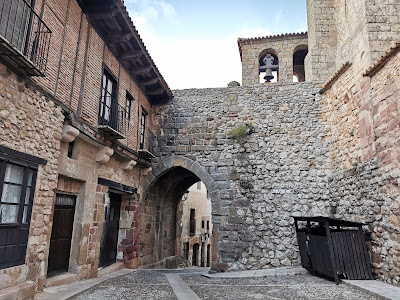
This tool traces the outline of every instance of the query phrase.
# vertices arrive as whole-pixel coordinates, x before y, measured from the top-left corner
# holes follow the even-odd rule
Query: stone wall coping
[[[363,75],[365,77],[371,77],[376,74],[379,70],[383,68],[387,61],[400,50],[400,40],[396,42],[394,46],[393,46],[380,57],[380,59],[367,69]]]
[[[325,84],[319,92],[321,94],[325,93],[328,89],[329,90],[332,86],[340,77],[352,64],[348,61],[342,65],[338,70]]]

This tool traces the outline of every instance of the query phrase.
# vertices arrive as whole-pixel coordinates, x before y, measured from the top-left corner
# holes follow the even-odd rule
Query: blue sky
[[[136,27],[158,68],[172,89],[221,87],[225,87],[230,81],[234,80],[241,83],[241,66],[237,43],[237,37],[255,37],[283,33],[299,32],[307,30],[306,5],[306,0],[282,0],[278,1],[262,0],[237,1],[233,0],[203,0],[199,1],[187,0],[125,0],[125,4]]]

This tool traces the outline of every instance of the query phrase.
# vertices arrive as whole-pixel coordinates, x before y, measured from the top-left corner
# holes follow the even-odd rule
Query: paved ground
[[[282,300],[280,299],[323,300],[345,299],[352,300],[372,300],[381,299],[342,283],[338,285],[320,278],[303,274],[299,275],[258,277],[252,278],[208,278],[201,275],[206,270],[192,269],[184,269],[182,270],[138,270],[123,276],[107,280],[88,290],[71,298],[77,300],[124,299],[128,300],[173,299],[183,300],[208,299],[230,299],[234,300],[251,299]]]

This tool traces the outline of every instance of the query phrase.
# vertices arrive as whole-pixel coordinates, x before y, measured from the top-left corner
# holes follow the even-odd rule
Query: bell
[[[266,71],[266,76],[265,74],[264,78],[266,81],[267,82],[271,82],[271,80],[275,77],[272,74],[272,70],[271,68],[267,68]]]

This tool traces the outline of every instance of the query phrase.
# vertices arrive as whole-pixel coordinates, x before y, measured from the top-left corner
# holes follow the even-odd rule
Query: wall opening
[[[211,261],[212,251],[212,234],[213,230],[211,211],[211,200],[205,184],[192,172],[182,167],[174,167],[155,179],[142,203],[140,233],[140,264],[172,268],[190,266],[195,262],[197,266],[201,265],[206,266],[206,262]],[[209,244],[210,251],[206,251]],[[195,243],[199,246],[194,248]],[[205,248],[200,249],[200,245]]]
[[[279,60],[277,52],[273,49],[267,49],[263,51],[262,51],[259,56],[259,79],[260,83],[269,82],[278,82],[279,80]]]
[[[308,53],[308,46],[306,45],[300,45],[295,48],[293,54],[293,82],[304,82],[306,74],[305,73],[305,69],[304,64],[305,58]]]

